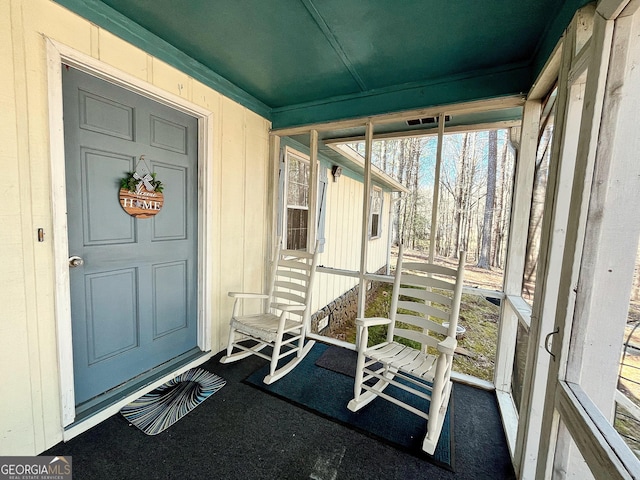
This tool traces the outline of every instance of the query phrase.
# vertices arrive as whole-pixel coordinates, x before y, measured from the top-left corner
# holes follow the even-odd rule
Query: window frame
[[[384,200],[384,191],[379,186],[372,185],[370,192],[370,206],[371,204],[369,219],[369,228],[368,235],[370,240],[379,239],[382,235],[382,220]],[[374,212],[374,193],[379,194],[379,212]],[[376,227],[376,232],[373,231],[374,224],[373,220],[375,214],[378,217]]]
[[[310,158],[306,155],[289,147],[285,147],[284,152],[284,178],[283,191],[282,214],[282,240],[283,248],[294,250],[307,250],[308,246],[309,203],[310,187],[309,183],[310,177]],[[292,158],[299,162],[303,163],[307,166],[306,185],[306,206],[294,205],[289,203],[290,175],[289,177],[291,161]],[[289,229],[288,225],[290,209],[303,210],[307,212],[306,225],[306,239],[303,245],[295,246],[289,245]]]
[[[622,138],[633,138],[633,96],[626,85],[637,85],[637,71],[632,82],[631,57],[640,55],[640,48],[630,34],[640,29],[629,17],[639,14],[633,10],[617,19],[595,14],[594,6],[582,8],[576,15],[565,36],[563,52],[569,55],[560,62],[561,80],[568,102],[564,117],[556,123],[563,131],[558,140],[555,154],[559,161],[561,183],[563,175],[562,170],[571,170],[573,179],[569,188],[561,188],[558,182],[553,207],[572,207],[560,217],[557,210],[543,228],[549,244],[540,284],[542,295],[534,302],[528,366],[531,387],[529,405],[543,408],[525,408],[520,418],[518,449],[514,461],[518,477],[544,479],[556,472],[566,472],[583,479],[590,474],[595,478],[640,478],[640,464],[611,425],[608,416],[612,399],[607,381],[618,368],[616,349],[611,349],[617,329],[625,327],[626,315],[610,305],[627,306],[628,294],[620,265],[629,265],[624,256],[638,253],[620,240],[637,242],[639,227],[637,217],[624,223],[624,228],[617,228],[626,213],[623,206],[637,203],[638,189],[625,189],[625,182],[638,178],[629,172],[637,171],[637,161]],[[627,194],[624,202],[601,193],[612,189]],[[602,292],[606,301],[592,300],[591,292]],[[584,31],[592,18],[593,30]],[[580,86],[583,74],[587,77],[584,86]],[[614,101],[624,96],[627,102]],[[559,260],[556,254],[558,248],[562,252]]]

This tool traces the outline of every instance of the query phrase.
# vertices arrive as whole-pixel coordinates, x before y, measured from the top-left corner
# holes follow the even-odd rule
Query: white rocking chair
[[[269,384],[281,378],[291,371],[311,349],[315,342],[310,340],[305,344],[306,333],[310,320],[310,307],[311,295],[318,257],[318,245],[313,254],[303,251],[285,250],[278,244],[272,261],[269,288],[267,294],[229,292],[229,296],[235,298],[230,325],[229,339],[226,355],[220,359],[220,363],[230,363],[254,355],[270,360],[270,372],[264,379],[264,384]],[[258,313],[241,313],[241,305],[248,299],[261,300],[262,307]],[[279,360],[289,356],[294,357],[285,364],[279,366]],[[261,352],[267,346],[271,347],[271,354]]]
[[[452,386],[450,375],[454,351],[457,345],[456,334],[463,281],[465,253],[461,252],[457,270],[432,264],[403,261],[403,248],[401,244],[395,276],[389,318],[358,318],[356,322],[358,333],[358,354],[354,390],[355,397],[347,404],[350,411],[357,411],[379,396],[427,420],[427,432],[422,449],[429,454],[433,454],[439,439],[448,405]],[[431,400],[428,412],[416,408],[382,391],[391,384],[419,397]],[[368,347],[368,328],[376,325],[388,325],[387,341]],[[422,344],[420,349],[410,347],[396,341],[398,337]]]

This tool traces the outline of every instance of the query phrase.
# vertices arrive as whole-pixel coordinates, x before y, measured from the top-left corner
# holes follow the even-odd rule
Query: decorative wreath
[[[148,191],[154,191],[160,193],[162,193],[164,187],[161,181],[156,179],[156,173],[148,173],[144,175],[140,175],[136,172],[127,172],[127,176],[121,179],[120,186],[124,189],[135,192],[140,184],[144,185]]]

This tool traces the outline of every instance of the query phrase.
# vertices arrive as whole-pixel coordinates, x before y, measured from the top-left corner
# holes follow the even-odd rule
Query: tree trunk
[[[477,267],[485,269],[490,269],[493,219],[494,215],[494,202],[496,190],[497,152],[497,131],[493,130],[489,132],[487,171],[487,193],[485,199],[484,219],[482,229],[482,236],[481,247]]]
[[[463,136],[463,142],[462,149],[459,160],[459,167],[457,173],[456,184],[454,198],[455,213],[454,226],[454,248],[453,257],[458,259],[458,253],[460,250],[462,241],[463,211],[464,202],[463,197],[465,191],[463,183],[464,184],[466,160],[469,138],[469,134],[465,133]]]
[[[396,236],[395,243],[399,244],[404,242],[404,230],[405,224],[403,216],[404,206],[406,203],[406,199],[397,202],[396,207],[396,217],[400,223],[396,232]],[[404,166],[405,162],[404,155],[404,143],[400,141],[399,149],[400,149],[398,157],[398,171],[397,178],[399,183],[403,185],[404,175]],[[399,220],[402,218],[402,221]]]
[[[473,193],[474,181],[476,169],[476,147],[477,137],[476,133],[472,133],[472,147],[469,152],[468,159],[470,163],[470,167],[468,163],[466,170],[468,175],[465,182],[464,207],[464,226],[462,248],[464,251],[469,252],[472,220]]]
[[[413,217],[412,219],[413,247],[416,248],[416,241],[418,237],[417,227],[418,205],[420,193],[419,188],[420,155],[421,151],[420,146],[420,139],[412,139],[413,172],[413,183],[412,187],[413,191]]]
[[[507,181],[507,159],[508,141],[505,141],[501,152],[499,166],[499,174],[501,181],[496,183],[496,192],[494,213],[495,217],[492,241],[492,252],[490,266],[501,267],[501,253],[502,243],[503,221],[503,217],[506,216],[504,210],[506,204],[504,196],[505,192],[508,188]]]

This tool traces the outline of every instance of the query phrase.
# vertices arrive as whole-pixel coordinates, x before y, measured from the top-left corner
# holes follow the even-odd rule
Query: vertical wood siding
[[[212,347],[217,352],[225,344],[231,305],[225,293],[229,290],[262,290],[267,240],[267,183],[269,122],[173,68],[48,0],[9,0],[0,3],[0,55],[4,69],[0,79],[0,122],[3,140],[0,144],[0,171],[3,187],[0,191],[0,262],[3,266],[0,299],[3,309],[0,325],[0,363],[12,367],[3,369],[3,393],[0,400],[3,412],[12,412],[0,416],[0,451],[5,455],[28,455],[38,453],[62,440],[54,294],[56,281],[53,268],[51,186],[49,151],[48,92],[45,36],[213,112],[213,152],[205,161],[211,165],[212,202],[209,221],[214,225],[212,243],[214,272],[210,295],[212,299]],[[45,242],[36,242],[36,230],[44,227]]]
[[[327,172],[329,180],[327,190],[325,229],[325,248],[320,258],[320,264],[327,267],[356,271],[359,271],[361,244],[363,183],[346,175],[341,176],[337,182],[333,182],[331,173]],[[358,284],[358,279],[354,278],[323,273],[318,273],[318,284],[314,292],[313,305],[313,311],[316,311]],[[367,272],[374,272],[386,265],[388,238],[389,218],[391,195],[387,192],[383,193],[382,231],[381,236],[375,239],[370,240]]]

